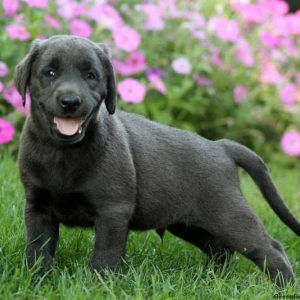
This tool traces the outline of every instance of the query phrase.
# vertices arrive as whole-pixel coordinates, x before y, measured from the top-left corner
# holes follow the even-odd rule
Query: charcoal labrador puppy
[[[45,266],[51,265],[58,240],[60,222],[68,226],[94,227],[95,231],[95,241],[91,261],[92,268],[100,271],[104,268],[116,269],[124,253],[129,230],[167,229],[174,234],[194,244],[210,256],[218,255],[228,251],[238,251],[263,269],[265,264],[272,279],[279,285],[284,281],[295,282],[294,274],[281,244],[269,235],[248,204],[240,189],[237,166],[244,168],[252,177],[272,208],[287,226],[300,236],[300,225],[291,214],[280,197],[261,158],[244,146],[229,140],[210,141],[198,135],[155,123],[137,115],[124,112],[115,112],[116,90],[114,71],[105,47],[85,39],[72,36],[55,36],[47,40],[34,42],[29,53],[16,67],[15,84],[25,103],[27,88],[31,97],[31,108],[22,135],[19,157],[20,173],[26,196],[25,219],[28,240],[27,255],[29,263],[33,264],[36,258],[41,255]]]

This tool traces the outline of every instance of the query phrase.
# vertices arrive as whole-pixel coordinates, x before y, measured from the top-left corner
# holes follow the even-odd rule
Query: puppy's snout
[[[77,95],[65,95],[58,98],[58,101],[60,105],[64,110],[73,111],[77,109],[78,109],[82,102],[81,98]]]

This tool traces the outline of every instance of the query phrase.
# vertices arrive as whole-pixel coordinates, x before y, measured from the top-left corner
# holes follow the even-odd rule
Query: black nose
[[[74,110],[78,108],[82,102],[80,97],[76,95],[68,95],[60,97],[59,101],[62,108],[68,110]]]

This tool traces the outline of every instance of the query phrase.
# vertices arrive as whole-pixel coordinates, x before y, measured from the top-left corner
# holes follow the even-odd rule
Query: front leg
[[[126,243],[128,235],[128,219],[125,215],[116,214],[111,211],[104,214],[98,216],[95,222],[95,241],[94,248],[91,260],[91,267],[97,271],[101,271],[105,268],[112,270],[116,270],[120,263],[125,251]]]
[[[25,222],[27,233],[27,252],[26,250],[28,264],[31,268],[37,260],[41,255],[43,260],[42,263],[45,268],[49,268],[52,263],[58,239],[59,233],[59,223],[57,219],[53,214],[51,210],[46,206],[47,201],[44,193],[36,193],[30,193],[32,197],[27,197],[26,205],[25,210]],[[43,198],[40,196],[44,194]]]

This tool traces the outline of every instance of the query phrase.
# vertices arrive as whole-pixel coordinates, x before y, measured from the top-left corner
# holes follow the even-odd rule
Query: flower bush
[[[20,96],[12,84],[13,68],[27,52],[31,41],[37,38],[44,39],[55,34],[71,34],[89,38],[98,42],[104,42],[110,47],[118,82],[119,107],[125,110],[142,114],[159,122],[197,132],[211,139],[227,137],[246,144],[266,157],[273,153],[279,153],[280,159],[300,156],[300,120],[299,116],[300,78],[298,55],[300,48],[300,12],[288,15],[288,5],[282,0],[239,0],[207,1],[167,0],[154,1],[72,0],[3,0],[0,10],[1,41],[0,64],[0,143],[10,142],[14,135],[14,131],[7,127],[8,122],[14,125],[18,136],[24,119],[29,111],[29,107],[22,108]]]

